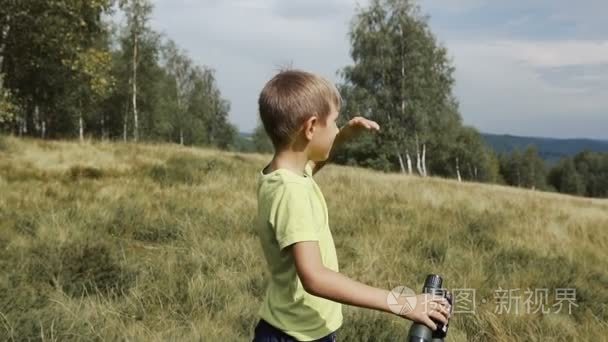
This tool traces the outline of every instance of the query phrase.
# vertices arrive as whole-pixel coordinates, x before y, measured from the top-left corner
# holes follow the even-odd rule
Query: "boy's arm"
[[[390,291],[369,286],[351,279],[340,273],[327,268],[322,264],[320,252],[317,241],[303,241],[295,243],[291,246],[293,254],[297,272],[305,290],[310,294],[345,304],[377,310],[398,315],[407,319],[425,324],[432,329],[436,329],[436,325],[430,318],[446,323],[449,316],[449,310],[447,302],[444,298],[424,294],[416,296],[417,303],[425,303],[430,305],[417,305],[409,311],[396,313],[390,308],[387,300]],[[406,298],[398,296],[399,304],[407,305]]]
[[[357,116],[350,120],[345,126],[341,128],[334,141],[328,158],[324,161],[319,161],[317,162],[311,161],[311,166],[313,171],[313,175],[317,173],[325,164],[331,160],[338,148],[346,142],[352,139],[365,130],[374,131],[379,131],[380,129],[379,125],[375,122],[359,116]]]

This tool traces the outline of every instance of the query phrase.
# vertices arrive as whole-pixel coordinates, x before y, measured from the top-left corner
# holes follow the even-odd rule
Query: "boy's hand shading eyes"
[[[357,116],[348,121],[348,122],[340,131],[340,133],[344,138],[349,139],[354,137],[364,131],[379,132],[380,128],[379,124],[374,121],[365,118],[360,116]]]

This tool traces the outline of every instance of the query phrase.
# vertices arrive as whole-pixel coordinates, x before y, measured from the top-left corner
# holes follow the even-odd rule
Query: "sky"
[[[487,133],[564,138],[591,138],[608,140],[608,27],[605,23],[608,0],[534,0],[487,1],[475,0],[419,0],[422,12],[429,15],[429,25],[440,43],[446,46],[456,70],[454,92],[459,101],[464,123]],[[172,39],[197,63],[214,68],[221,93],[231,104],[230,120],[243,132],[251,132],[257,124],[257,98],[265,82],[281,68],[288,66],[321,74],[335,82],[339,82],[338,70],[352,63],[348,34],[349,24],[359,8],[366,6],[367,0],[153,0],[155,8],[151,21],[151,27]]]

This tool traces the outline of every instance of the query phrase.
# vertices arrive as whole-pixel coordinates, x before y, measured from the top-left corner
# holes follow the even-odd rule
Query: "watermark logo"
[[[411,289],[405,286],[397,286],[390,291],[387,297],[387,303],[391,311],[396,314],[400,315],[404,315],[412,311],[416,306],[417,299],[415,292]]]

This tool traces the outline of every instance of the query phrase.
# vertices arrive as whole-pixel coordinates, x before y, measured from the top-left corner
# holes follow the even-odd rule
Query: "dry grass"
[[[251,227],[256,210],[255,193],[256,174],[270,156],[239,154],[177,146],[88,142],[84,144],[1,138],[0,153],[0,340],[31,340],[244,341],[250,339],[268,275],[260,247]],[[462,184],[449,180],[381,174],[367,170],[329,165],[316,178],[327,199],[342,272],[362,282],[389,289],[400,284],[419,289],[427,273],[442,273],[450,289],[476,289],[476,314],[457,314],[450,325],[449,341],[539,341],[602,340],[608,333],[608,232],[608,200],[579,198],[491,185]],[[498,289],[549,288],[549,304],[554,304],[556,288],[576,288],[577,301],[572,313],[526,314],[522,306],[519,314],[497,314],[494,293]],[[345,306],[345,324],[338,334],[343,341],[404,341],[409,323],[393,316]]]

